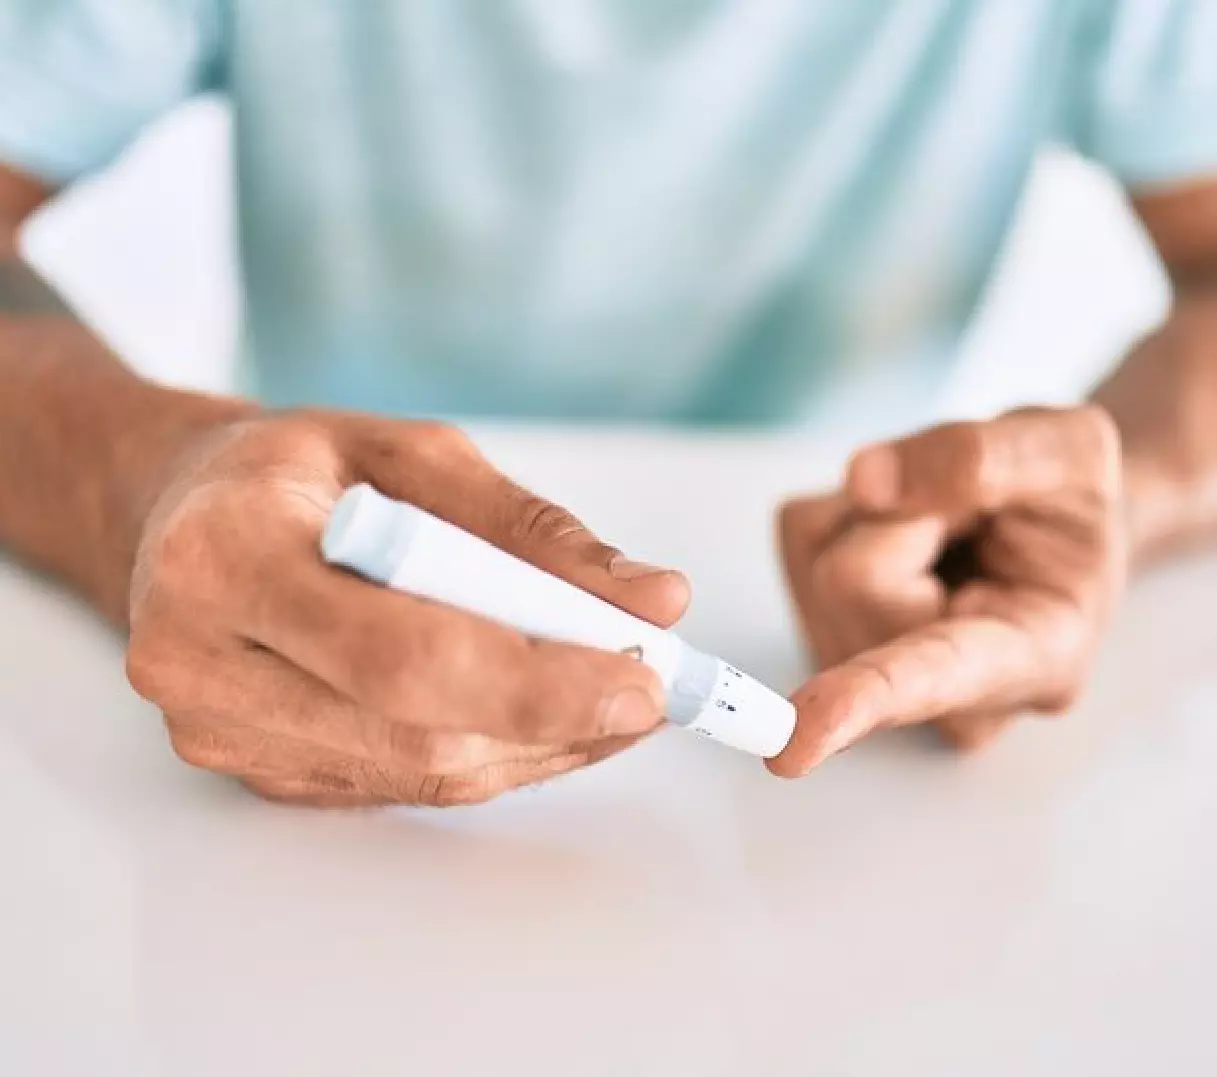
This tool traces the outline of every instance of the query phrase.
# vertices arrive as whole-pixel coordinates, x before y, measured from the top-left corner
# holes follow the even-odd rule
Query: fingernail
[[[607,699],[602,709],[601,728],[606,735],[627,735],[646,732],[654,728],[659,722],[662,716],[651,694],[639,687],[630,687]]]
[[[633,581],[645,577],[664,573],[670,570],[644,562],[631,560],[623,556],[617,556],[609,564],[610,574],[616,579],[624,581]]]
[[[853,497],[865,507],[881,510],[893,507],[898,503],[901,484],[900,461],[896,452],[887,445],[869,447],[859,451],[854,457],[849,469],[848,484]]]

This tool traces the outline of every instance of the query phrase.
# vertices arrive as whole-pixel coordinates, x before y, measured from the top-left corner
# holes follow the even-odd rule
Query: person
[[[265,796],[328,805],[473,802],[589,764],[628,747],[660,723],[662,698],[650,672],[628,658],[542,641],[324,569],[315,550],[326,512],[346,484],[369,480],[659,625],[677,621],[690,596],[681,574],[633,561],[497,470],[451,422],[481,415],[685,423],[812,423],[845,407],[859,371],[873,374],[859,409],[896,409],[909,425],[941,378],[1007,229],[1036,148],[1063,138],[1122,180],[1174,282],[1174,304],[1164,325],[1135,347],[1088,404],[934,428],[860,449],[838,490],[784,506],[779,519],[786,568],[820,672],[798,691],[799,729],[771,770],[795,777],[878,727],[932,721],[959,744],[982,743],[1018,712],[1064,710],[1077,695],[1128,564],[1202,540],[1217,524],[1217,122],[1217,3],[1212,0],[874,0],[846,5],[822,0],[555,0],[248,3],[244,0],[8,0],[0,31],[0,545],[67,582],[129,633],[129,678],[164,713],[174,748],[187,762],[238,777]],[[153,119],[187,96],[213,88],[233,98],[247,325],[242,396],[221,398],[167,388],[136,376],[19,258],[20,224],[56,192],[105,166]]]

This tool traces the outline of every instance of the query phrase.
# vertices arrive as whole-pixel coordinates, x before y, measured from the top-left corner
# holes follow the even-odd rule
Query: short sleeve
[[[1075,142],[1080,151],[1106,166],[1130,187],[1158,186],[1217,173],[1217,0],[1092,0],[1087,31],[1079,57],[1078,100],[1074,102]]]
[[[0,0],[0,161],[58,185],[99,169],[119,154],[148,123],[184,99],[217,83],[223,64],[221,19],[214,0]]]

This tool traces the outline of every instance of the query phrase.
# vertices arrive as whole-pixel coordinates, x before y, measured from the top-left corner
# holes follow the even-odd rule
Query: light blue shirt
[[[235,104],[241,244],[247,300],[247,380],[271,404],[328,404],[414,414],[772,421],[809,416],[830,387],[867,370],[902,398],[941,380],[1006,233],[1037,147],[1065,139],[1137,188],[1217,174],[1217,0],[129,0],[1,0],[0,5],[0,160],[59,183],[104,167],[157,115],[205,89],[226,90]]]

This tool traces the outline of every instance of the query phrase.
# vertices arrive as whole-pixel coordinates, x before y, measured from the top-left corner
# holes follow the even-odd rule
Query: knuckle
[[[173,648],[161,642],[155,642],[150,634],[140,632],[133,634],[129,643],[125,660],[126,676],[133,689],[143,698],[151,702],[164,706],[170,703],[179,695],[184,672]]]
[[[307,410],[278,415],[246,424],[241,437],[232,447],[225,462],[225,472],[233,478],[261,480],[270,477],[286,484],[303,485],[327,490],[332,494],[339,477],[345,473],[343,426],[325,413]]]
[[[907,495],[915,505],[925,501],[983,510],[991,493],[989,488],[986,423],[973,421],[964,421],[943,424],[895,443],[902,459],[903,482]]]
[[[898,688],[887,668],[863,655],[858,655],[852,661],[848,677],[844,682],[842,698],[846,702],[840,716],[841,721],[847,720],[856,708],[883,702],[899,696]]]
[[[428,451],[441,455],[464,456],[476,452],[473,442],[465,432],[455,425],[437,420],[421,420],[414,425],[414,435]]]
[[[260,460],[306,459],[318,451],[331,452],[331,437],[325,429],[320,415],[306,412],[297,412],[254,423],[246,427],[243,442],[237,452],[238,457],[248,457]]]
[[[1116,423],[1106,410],[1095,404],[1089,404],[1074,410],[1086,444],[1086,457],[1092,470],[1091,478],[1097,493],[1106,502],[1113,502],[1120,495],[1122,467],[1122,450],[1120,433]]]
[[[543,545],[561,541],[585,530],[582,524],[568,511],[536,495],[527,493],[522,495],[513,515],[512,529],[516,537],[525,544]]]
[[[970,421],[951,424],[942,428],[944,433],[939,464],[942,473],[953,477],[956,494],[962,498],[976,501],[983,507],[988,497],[989,477],[986,472],[986,441],[984,423]]]
[[[456,426],[437,420],[420,420],[409,424],[408,445],[402,445],[401,429],[395,425],[392,433],[391,444],[385,447],[380,454],[398,458],[405,454],[425,470],[436,473],[446,473],[453,463],[467,465],[474,462],[481,463],[482,457],[471,438]]]
[[[437,420],[420,420],[404,422],[393,420],[361,420],[354,429],[353,445],[363,472],[374,477],[379,475],[414,476],[429,475],[433,477],[448,474],[453,461],[481,460],[481,456],[471,439],[456,426]]]
[[[228,437],[221,444],[224,454],[230,458],[241,461],[247,454],[261,458],[271,455],[275,449],[297,448],[313,439],[324,421],[321,412],[304,409],[280,412],[251,419],[242,423],[237,427],[235,436]]]

